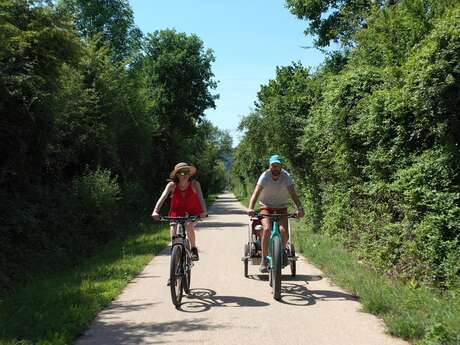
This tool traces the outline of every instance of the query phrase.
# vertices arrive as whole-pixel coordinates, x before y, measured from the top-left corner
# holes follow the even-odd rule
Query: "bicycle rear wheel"
[[[272,265],[270,274],[271,274],[272,281],[273,295],[274,299],[279,300],[281,295],[281,275],[282,255],[281,251],[282,249],[280,237],[276,236],[273,239]]]
[[[179,245],[175,245],[172,252],[171,256],[170,269],[170,280],[171,298],[173,303],[176,307],[180,306],[183,293],[183,248]]]

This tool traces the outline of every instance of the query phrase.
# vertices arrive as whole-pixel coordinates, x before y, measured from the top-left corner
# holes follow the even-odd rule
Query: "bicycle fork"
[[[269,264],[269,267],[272,268],[273,266],[273,242],[275,237],[278,237],[281,243],[283,243],[283,240],[279,230],[279,226],[277,222],[273,222],[273,229],[270,235],[269,240],[268,256],[267,256]],[[283,258],[284,254],[282,250],[281,253],[281,262],[283,262],[284,256]]]

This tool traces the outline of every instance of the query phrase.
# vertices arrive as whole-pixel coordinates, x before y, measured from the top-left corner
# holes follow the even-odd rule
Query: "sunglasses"
[[[181,170],[183,171],[179,171],[177,174],[177,175],[182,176],[188,176],[189,174],[189,170]]]

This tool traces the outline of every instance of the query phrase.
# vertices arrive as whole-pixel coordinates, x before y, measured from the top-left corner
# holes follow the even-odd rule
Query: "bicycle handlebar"
[[[279,214],[266,214],[256,213],[255,216],[256,217],[260,219],[263,218],[278,218],[286,216],[289,218],[298,218],[297,213]]]
[[[178,217],[160,216],[160,217],[159,221],[163,221],[168,222],[172,221],[181,222],[193,222],[201,220],[200,216],[192,216]]]

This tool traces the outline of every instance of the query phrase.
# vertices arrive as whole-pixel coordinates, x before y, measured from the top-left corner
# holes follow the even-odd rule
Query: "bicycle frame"
[[[159,221],[172,222],[177,224],[175,237],[173,240],[172,247],[177,245],[181,245],[190,250],[188,240],[186,236],[185,224],[187,223],[194,222],[200,220],[200,217],[196,216],[176,217],[171,217],[161,216]]]
[[[272,220],[271,229],[268,246],[269,252],[268,250],[269,278],[270,286],[272,286],[274,299],[280,300],[281,290],[281,269],[286,266],[284,263],[288,257],[285,258],[286,255],[283,241],[279,226],[280,217],[286,216],[289,218],[293,218],[297,216],[294,214],[271,214],[267,215],[263,214],[259,214],[258,217],[264,218],[269,218]],[[290,232],[290,226],[286,230]]]
[[[272,228],[269,239],[269,241],[268,256],[267,256],[269,263],[269,267],[272,267],[273,257],[273,242],[275,237],[278,237],[282,243],[282,236],[279,227],[279,218],[275,217],[277,218],[272,218],[272,224],[271,228]],[[281,253],[283,261],[283,258],[284,252]]]
[[[189,244],[188,240],[186,236],[185,223],[181,223],[179,222],[176,227],[176,234],[171,246],[173,249],[173,247],[178,245],[182,246],[188,251],[190,251]]]
[[[258,213],[260,214],[256,214],[256,217],[261,218],[271,218],[272,220],[271,230],[269,240],[269,246],[268,257],[270,264],[272,259],[273,241],[275,237],[280,237],[278,238],[282,241],[283,240],[280,229],[279,224],[279,219],[282,217],[286,216],[289,218],[297,218],[297,215],[295,213],[285,214],[262,214]],[[289,240],[287,241],[291,241],[291,226],[289,222],[288,223],[288,229],[284,230],[288,231],[288,236]]]
[[[173,303],[176,307],[179,307],[182,299],[182,290],[189,295],[190,287],[190,282],[191,270],[193,266],[193,262],[191,256],[191,249],[186,234],[185,227],[187,222],[193,222],[199,220],[199,217],[195,216],[179,217],[167,217],[163,216],[159,218],[162,221],[171,221],[177,223],[176,233],[172,243],[171,250],[170,278],[171,296]]]

